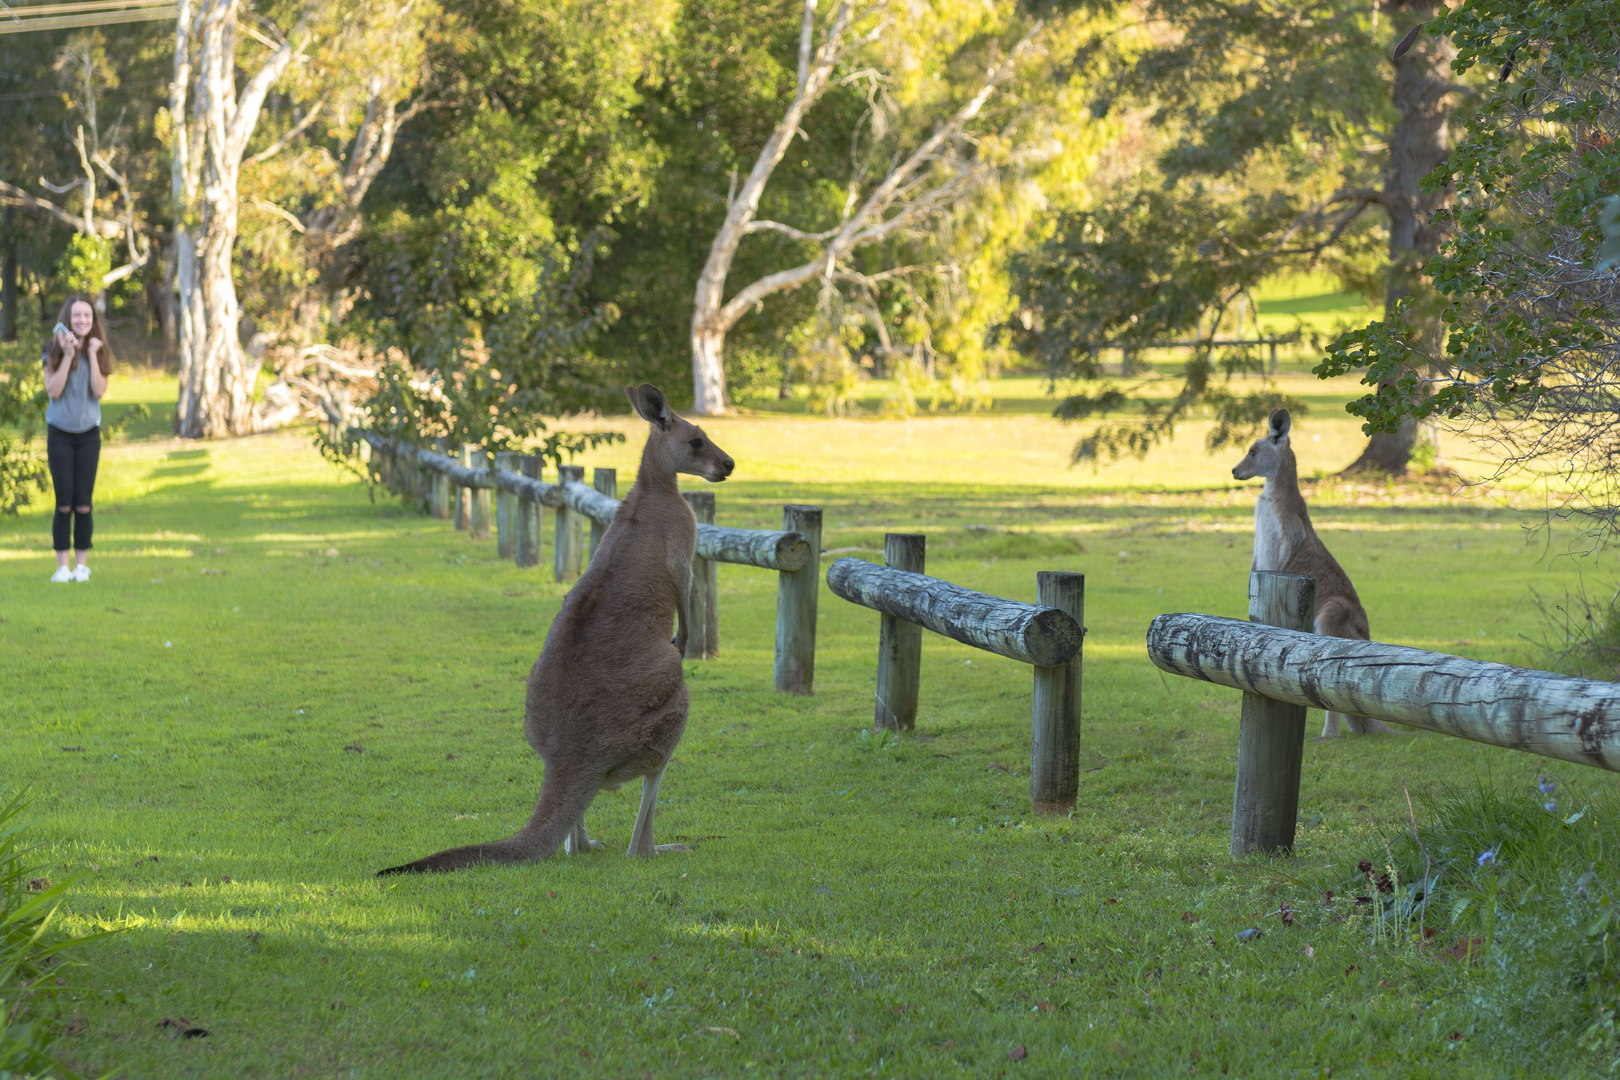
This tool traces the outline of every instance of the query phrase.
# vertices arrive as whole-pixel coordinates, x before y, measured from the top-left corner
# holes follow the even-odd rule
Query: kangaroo
[[[1253,570],[1287,572],[1315,577],[1314,631],[1320,635],[1370,641],[1369,621],[1350,579],[1317,535],[1311,523],[1307,506],[1299,489],[1296,459],[1289,442],[1291,423],[1288,411],[1279,409],[1270,413],[1268,434],[1257,440],[1232,472],[1235,479],[1244,480],[1259,476],[1267,480],[1256,504]],[[1342,718],[1354,734],[1369,734],[1391,730],[1379,720],[1327,711],[1322,738],[1338,737]]]
[[[689,591],[697,531],[694,516],[678,490],[677,473],[688,473],[719,483],[732,473],[735,462],[694,425],[677,416],[660,390],[647,383],[625,389],[633,408],[651,427],[636,479],[580,579],[569,592],[550,629],[527,685],[525,735],[546,766],[536,808],[526,825],[506,840],[453,848],[378,874],[453,870],[485,863],[518,863],[549,858],[561,845],[570,853],[604,846],[588,836],[582,818],[599,789],[613,790],[638,776],[643,779],[642,796],[627,855],[644,856],[691,848],[654,843],[653,820],[660,779],[684,731],[689,705],[681,662],[688,632],[682,602]],[[678,624],[673,643],[669,636],[672,619]]]

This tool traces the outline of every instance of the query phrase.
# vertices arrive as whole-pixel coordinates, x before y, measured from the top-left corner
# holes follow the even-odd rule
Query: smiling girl
[[[106,391],[113,360],[99,317],[89,297],[74,294],[64,303],[57,327],[43,354],[47,395],[50,400],[46,413],[48,462],[57,500],[52,530],[58,565],[51,582],[88,581],[91,573],[87,565],[92,533],[92,497],[100,453],[100,400]],[[77,557],[77,567],[70,569],[69,539]]]

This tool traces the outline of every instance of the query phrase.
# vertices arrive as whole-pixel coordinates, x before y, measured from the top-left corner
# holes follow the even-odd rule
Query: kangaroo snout
[[[735,465],[734,459],[727,456],[721,461],[716,463],[710,473],[706,475],[705,479],[716,483],[724,481],[734,471]]]

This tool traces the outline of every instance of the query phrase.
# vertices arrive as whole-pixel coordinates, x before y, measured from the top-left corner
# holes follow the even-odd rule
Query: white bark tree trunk
[[[180,0],[177,19],[175,80],[171,90],[171,114],[176,137],[171,186],[175,204],[175,301],[178,312],[180,380],[175,433],[187,438],[215,438],[252,431],[252,390],[259,366],[241,346],[238,336],[239,310],[233,276],[233,259],[238,223],[238,180],[244,152],[258,120],[264,97],[294,57],[296,49],[290,40],[282,43],[237,96],[235,41],[239,0],[202,0],[194,17],[188,0]]]
[[[840,259],[858,247],[874,243],[947,208],[971,190],[987,171],[979,163],[966,160],[946,161],[948,150],[1015,66],[1039,29],[1039,24],[1003,60],[991,66],[977,92],[896,165],[864,197],[853,183],[842,222],[822,233],[808,233],[783,223],[755,220],[762,193],[809,109],[826,92],[837,64],[849,50],[883,29],[851,38],[849,33],[854,16],[853,0],[843,0],[826,28],[821,45],[813,50],[816,0],[803,0],[797,93],[762,149],[747,179],[729,200],[726,219],[716,235],[696,289],[691,329],[695,413],[714,416],[727,412],[723,351],[726,334],[742,315],[774,293],[791,290],[836,273]],[[728,302],[724,298],[727,275],[743,236],[760,231],[778,231],[795,239],[824,244],[823,250],[809,263],[767,275],[738,291]],[[936,169],[944,179],[929,186],[928,180]]]

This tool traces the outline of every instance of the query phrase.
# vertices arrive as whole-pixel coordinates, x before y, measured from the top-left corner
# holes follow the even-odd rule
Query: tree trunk
[[[699,415],[720,415],[726,411],[726,387],[723,366],[723,353],[725,330],[708,325],[701,326],[694,320],[691,338],[694,397],[693,411]]]
[[[216,438],[252,431],[252,391],[259,365],[245,353],[238,336],[239,310],[232,270],[238,222],[238,180],[244,151],[256,124],[265,95],[291,61],[294,51],[291,41],[282,44],[237,96],[235,78],[235,39],[239,0],[205,0],[193,26],[187,0],[181,0],[177,19],[175,80],[170,94],[177,141],[173,164],[172,190],[175,201],[175,300],[178,316],[180,383],[175,424],[177,435],[190,438]]]
[[[1390,218],[1389,261],[1385,319],[1392,316],[1398,303],[1418,290],[1424,263],[1438,251],[1444,232],[1430,223],[1431,214],[1452,201],[1451,188],[1425,194],[1420,187],[1421,178],[1445,162],[1450,150],[1449,120],[1453,88],[1449,68],[1456,51],[1448,38],[1421,35],[1406,53],[1394,59],[1395,74],[1392,100],[1399,115],[1389,141],[1389,162],[1382,202]],[[1394,433],[1374,433],[1360,456],[1344,472],[1377,471],[1400,477],[1407,473],[1420,430],[1418,422],[1407,418]],[[1414,312],[1413,327],[1424,339],[1437,340],[1442,328],[1433,313]],[[1421,2],[1404,5],[1416,22],[1432,18],[1437,4]]]
[[[0,263],[0,341],[11,342],[16,341],[18,336],[18,269],[14,223],[14,208],[7,206],[0,222],[0,232],[3,236],[4,250],[3,259]]]

